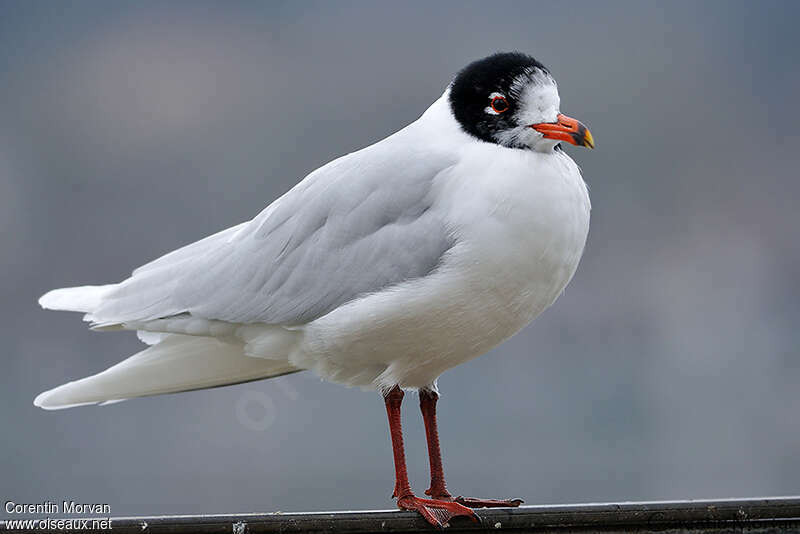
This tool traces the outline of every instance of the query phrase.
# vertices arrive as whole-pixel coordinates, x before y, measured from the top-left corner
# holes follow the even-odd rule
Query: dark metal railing
[[[781,534],[800,533],[800,496],[754,499],[715,500],[524,506],[517,508],[477,510],[481,522],[475,522],[462,518],[454,519],[447,530],[451,533],[488,531],[497,532],[579,533],[596,532],[612,533],[619,532],[661,532]],[[415,513],[398,511],[353,511],[349,512],[273,513],[112,518],[110,534],[201,534],[224,533],[228,534],[345,533],[359,534],[374,533],[426,532],[435,530]],[[36,530],[34,532],[89,532],[85,530]],[[7,530],[3,521],[0,530]]]

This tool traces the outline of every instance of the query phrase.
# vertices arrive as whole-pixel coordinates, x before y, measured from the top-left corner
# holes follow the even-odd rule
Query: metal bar
[[[701,533],[800,534],[800,496],[753,499],[640,502],[526,506],[514,508],[476,510],[482,520],[478,523],[461,518],[454,520],[448,529],[450,533],[491,531],[552,533],[620,532]],[[346,533],[350,534],[418,532],[435,530],[415,513],[399,511],[352,511],[347,512],[281,513],[262,513],[227,515],[209,515],[112,518],[110,532],[117,534],[211,534],[220,533],[233,534]],[[88,532],[80,529],[39,530],[35,532]],[[7,530],[6,522],[1,522],[2,530]]]

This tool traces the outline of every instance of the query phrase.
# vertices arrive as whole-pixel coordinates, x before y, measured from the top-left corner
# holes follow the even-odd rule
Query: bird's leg
[[[394,387],[385,397],[385,401],[389,423],[390,431],[395,467],[395,473],[396,481],[394,490],[392,496],[401,499],[407,496],[413,495],[408,478],[404,450],[401,417],[401,408],[404,392],[398,387]]]
[[[419,390],[420,408],[423,418],[425,429],[429,458],[431,483],[429,488],[424,492],[435,499],[452,500],[452,496],[447,490],[443,470],[438,432],[436,413],[436,406],[439,396],[435,391],[429,390]]]
[[[436,414],[436,406],[439,396],[437,392],[431,389],[424,389],[419,391],[420,401],[420,408],[423,418],[426,434],[429,456],[431,480],[430,488],[424,492],[435,499],[452,501],[471,508],[496,507],[518,507],[523,501],[519,499],[498,500],[494,499],[481,499],[459,496],[454,499],[447,490],[443,472]]]
[[[473,511],[466,507],[451,500],[437,500],[420,498],[415,496],[410,487],[406,466],[402,433],[401,418],[401,406],[404,394],[400,388],[396,386],[385,395],[385,401],[390,430],[395,467],[396,480],[393,497],[397,497],[398,508],[420,512],[425,520],[434,526],[441,527],[446,526],[451,518],[458,516],[465,516],[477,521],[477,517]]]

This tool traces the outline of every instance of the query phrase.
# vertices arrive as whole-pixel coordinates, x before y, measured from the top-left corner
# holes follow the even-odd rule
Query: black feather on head
[[[501,52],[473,62],[460,71],[451,84],[449,97],[451,109],[455,117],[466,132],[482,140],[493,143],[498,143],[495,133],[517,126],[512,119],[518,105],[520,95],[514,90],[521,76],[533,77],[537,73],[551,76],[545,66],[531,56],[518,52]],[[495,114],[487,113],[487,106],[493,106],[490,96],[495,93],[502,95],[506,101],[501,103],[506,108]]]

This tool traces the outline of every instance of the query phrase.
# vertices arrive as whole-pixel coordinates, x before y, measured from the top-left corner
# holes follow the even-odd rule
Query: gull
[[[312,172],[253,219],[178,249],[134,270],[130,277],[116,284],[63,288],[48,292],[38,302],[46,309],[82,312],[94,330],[133,330],[149,347],[98,374],[61,385],[37,396],[33,404],[49,410],[248,382],[309,370],[334,383],[377,390],[386,404],[395,468],[394,494],[401,509],[418,511],[431,525],[444,526],[456,515],[477,519],[472,508],[519,505],[522,500],[452,497],[445,484],[436,419],[437,379],[446,370],[480,356],[523,328],[557,299],[576,271],[588,235],[590,202],[579,168],[561,147],[561,142],[594,148],[593,136],[581,122],[560,113],[560,97],[551,72],[531,55],[507,51],[475,61],[458,72],[441,96],[413,123],[377,143],[334,160]],[[404,393],[417,390],[428,444],[431,480],[426,499],[414,495],[407,475],[400,414]]]

